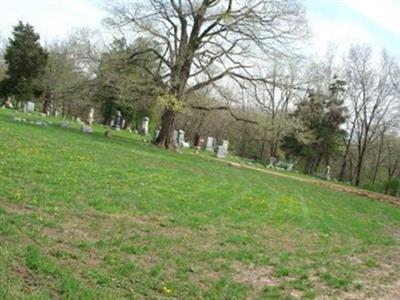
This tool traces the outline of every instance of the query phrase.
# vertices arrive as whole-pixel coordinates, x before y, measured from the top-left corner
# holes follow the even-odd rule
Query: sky
[[[400,57],[400,0],[303,0],[302,2],[306,8],[308,21],[312,34],[311,38],[307,46],[311,52],[322,56],[326,51],[328,45],[335,45],[337,51],[344,51],[352,44],[358,43],[369,44],[378,51],[385,48],[392,54]],[[101,6],[101,0],[0,0],[0,35],[4,38],[9,37],[13,26],[20,20],[31,23],[39,33],[43,41],[49,42],[55,39],[63,39],[77,27],[101,28],[101,20],[106,16]]]

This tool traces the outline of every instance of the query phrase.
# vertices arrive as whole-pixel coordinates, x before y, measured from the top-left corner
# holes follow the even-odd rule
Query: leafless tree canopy
[[[148,50],[154,53],[160,62],[156,73],[146,69],[168,92],[176,96],[179,101],[185,101],[188,95],[207,86],[220,82],[224,78],[229,77],[237,82],[255,79],[254,71],[261,58],[264,60],[272,58],[276,55],[288,54],[295,45],[295,41],[305,34],[305,26],[303,9],[296,1],[232,0],[150,0],[135,2],[113,2],[108,6],[112,16],[106,21],[109,25],[120,28],[129,28],[141,36],[150,38],[156,42],[156,47]],[[138,54],[133,52],[132,57]],[[163,124],[169,127],[174,127],[167,124]]]
[[[293,48],[297,39],[305,34],[305,25],[303,11],[299,4],[293,1],[230,1],[213,0],[195,1],[191,0],[181,1],[150,0],[139,3],[121,2],[112,5],[111,10],[113,17],[108,19],[108,23],[113,26],[128,26],[141,35],[149,37],[157,42],[158,47],[150,50],[160,59],[160,69],[162,73],[162,81],[171,89],[180,94],[197,90],[226,76],[235,76],[235,73],[250,75],[256,59],[264,59],[273,57],[277,54],[288,54]],[[186,88],[188,80],[200,77],[204,80]]]

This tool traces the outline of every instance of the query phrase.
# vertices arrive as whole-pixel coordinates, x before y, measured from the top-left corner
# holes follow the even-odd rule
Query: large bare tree
[[[354,137],[357,150],[357,162],[355,168],[355,174],[354,183],[357,187],[360,184],[361,176],[365,155],[371,144],[379,138],[380,129],[385,122],[392,120],[399,97],[399,92],[398,87],[400,78],[394,72],[397,68],[396,61],[384,52],[379,63],[374,59],[370,48],[361,46],[355,46],[350,49],[347,64],[347,78],[350,104],[353,115],[350,136]]]
[[[253,81],[262,80],[255,71],[263,60],[271,59],[277,54],[287,54],[296,48],[295,42],[307,33],[303,7],[297,1],[273,0],[269,1],[263,0],[151,0],[141,1],[114,1],[109,3],[110,17],[106,23],[120,30],[130,29],[138,36],[152,39],[156,45],[153,49],[147,49],[156,55],[159,65],[155,72],[144,67],[143,71],[151,74],[153,79],[163,87],[166,95],[165,108],[162,118],[162,128],[157,143],[161,146],[168,148],[172,145],[171,141],[174,124],[179,107],[189,106],[190,95],[208,86],[225,83],[230,80],[239,84],[244,80]],[[131,53],[133,58],[141,53]]]

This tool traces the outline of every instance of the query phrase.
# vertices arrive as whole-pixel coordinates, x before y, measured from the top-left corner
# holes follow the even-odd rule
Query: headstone
[[[293,170],[294,164],[291,162],[287,164],[287,171],[292,172]]]
[[[183,130],[179,130],[178,133],[178,144],[181,148],[182,146],[185,141],[185,132]]]
[[[93,131],[92,127],[88,125],[84,124],[82,124],[81,127],[81,131],[84,133],[92,133]]]
[[[200,149],[204,147],[205,142],[203,138],[199,138],[198,140],[197,147],[201,148]]]
[[[10,98],[7,98],[7,99],[4,104],[5,108],[13,108],[13,105]]]
[[[29,112],[34,112],[35,108],[35,103],[31,102],[32,101],[28,101],[25,105],[24,108],[24,112],[31,113]]]
[[[190,148],[190,146],[189,142],[187,142],[183,141],[182,143],[181,141],[181,147],[184,148]]]
[[[173,144],[176,148],[178,145],[178,132],[179,131],[175,130],[173,132]]]
[[[62,122],[61,121],[59,125],[62,129],[63,128],[67,129],[71,127],[69,122],[64,120]]]
[[[122,114],[121,111],[118,110],[116,115],[113,119],[112,121],[112,125],[111,125],[114,129],[119,130],[121,129],[122,118]]]
[[[219,158],[225,158],[227,154],[227,152],[225,148],[221,145],[219,146],[217,146],[216,155]]]
[[[59,110],[55,110],[54,114],[56,117],[60,115],[60,114]]]
[[[212,137],[208,137],[207,140],[206,149],[210,151],[214,151],[214,138]]]
[[[327,181],[331,180],[330,174],[331,170],[331,169],[330,165],[327,165],[326,170],[326,180],[329,180]]]
[[[273,169],[275,168],[276,158],[272,156],[270,158],[268,167]]]
[[[226,151],[228,151],[229,145],[229,141],[227,140],[222,140],[222,145]]]
[[[142,121],[140,130],[141,134],[146,135],[148,135],[149,129],[149,121],[150,121],[149,117],[144,117]]]
[[[94,121],[94,112],[95,112],[93,107],[91,107],[89,111],[88,118],[88,125],[91,126],[93,125]]]
[[[158,139],[159,136],[161,131],[161,127],[160,127],[155,131],[154,140],[154,141]]]

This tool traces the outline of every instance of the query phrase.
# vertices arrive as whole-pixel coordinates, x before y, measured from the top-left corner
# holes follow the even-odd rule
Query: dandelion
[[[163,288],[163,292],[167,295],[168,295],[172,294],[172,290],[164,286]]]

